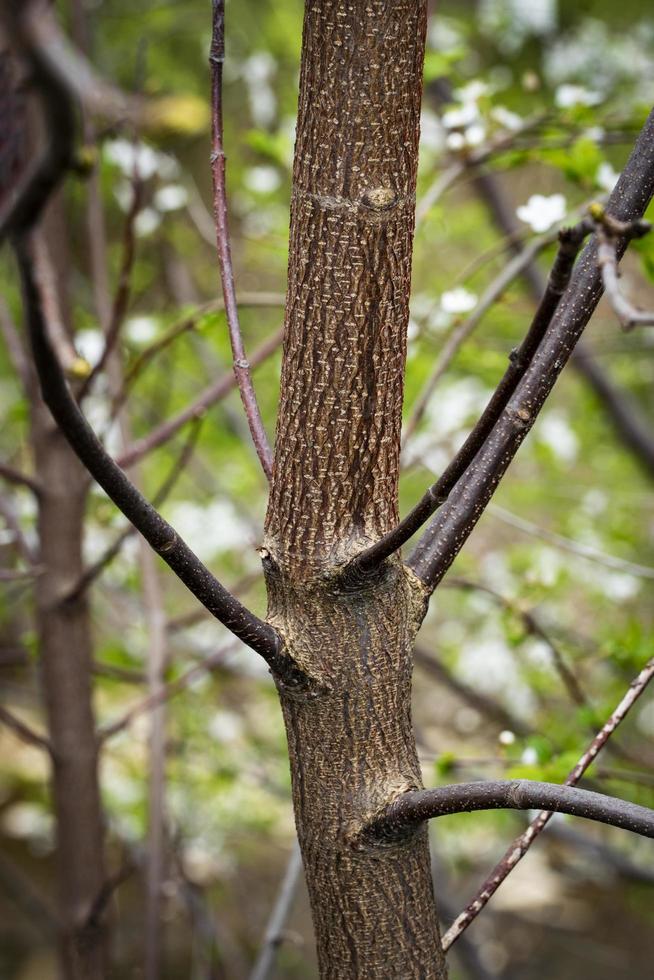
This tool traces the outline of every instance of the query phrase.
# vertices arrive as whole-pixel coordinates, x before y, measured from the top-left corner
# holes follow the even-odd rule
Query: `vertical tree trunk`
[[[89,476],[57,427],[36,390],[31,395],[31,436],[35,461],[35,475],[41,487],[38,508],[38,527],[40,558],[44,571],[36,580],[37,628],[43,693],[49,738],[53,749],[52,790],[55,821],[58,899],[61,925],[60,966],[61,980],[101,980],[105,977],[107,936],[104,916],[90,916],[105,880],[104,855],[104,828],[98,777],[98,749],[92,699],[92,646],[89,611],[85,593],[71,601],[64,598],[83,572],[83,537],[86,501],[89,485]],[[61,258],[66,237],[60,200],[55,201],[45,217],[45,234],[50,240],[52,254]],[[59,305],[66,295],[61,283],[67,280],[67,269],[60,270],[54,286]]]
[[[69,602],[61,600],[82,572],[82,536],[88,476],[45,409],[41,404],[34,406],[32,427],[37,476],[42,486],[38,512],[40,552],[44,573],[36,579],[39,649],[48,732],[53,750],[52,789],[55,820],[59,909],[62,925],[61,950],[61,980],[100,980],[104,975],[105,936],[103,924],[87,920],[104,881],[104,832],[98,782],[98,758],[91,690],[91,642],[87,604],[84,597]]]
[[[371,579],[354,581],[340,574],[346,562],[396,523],[400,435],[426,13],[424,0],[306,0],[293,190],[288,288],[280,406],[273,477],[263,553],[269,593],[269,618],[314,682],[302,690],[280,689],[290,753],[296,821],[309,887],[322,976],[331,978],[445,978],[432,886],[426,830],[386,847],[363,840],[360,832],[364,821],[400,793],[421,783],[410,714],[412,641],[425,609],[422,588],[396,557]]]

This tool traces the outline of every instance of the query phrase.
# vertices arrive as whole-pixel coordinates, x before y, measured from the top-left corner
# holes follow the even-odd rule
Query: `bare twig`
[[[212,148],[211,159],[214,200],[214,211],[217,245],[226,315],[233,356],[233,368],[255,448],[266,476],[270,481],[272,474],[272,455],[261,417],[252,382],[249,363],[246,357],[241,334],[236,300],[228,224],[225,178],[225,155],[223,147],[222,104],[222,73],[224,58],[224,0],[212,0],[212,37],[210,54],[212,105]]]
[[[277,896],[266,927],[263,945],[251,972],[249,980],[267,980],[271,977],[279,947],[284,942],[284,929],[290,914],[302,871],[302,860],[299,844],[295,841]]]
[[[507,406],[530,367],[537,350],[551,323],[563,293],[569,281],[575,259],[581,244],[593,225],[585,220],[573,227],[559,232],[559,248],[543,297],[521,346],[511,354],[509,365],[480,418],[457,454],[440,477],[427,491],[405,518],[392,530],[351,562],[347,570],[348,575],[366,574],[403,545],[448,498],[450,494],[484,445],[497,423],[508,411]],[[516,275],[525,264],[516,257],[510,265],[516,265]]]
[[[189,422],[201,417],[211,406],[224,397],[238,385],[234,374],[230,372],[205,389],[194,402],[175,416],[162,424],[126,449],[118,459],[119,466],[129,468],[142,459],[150,452],[166,442]],[[251,358],[251,367],[256,367],[274,353],[281,343],[283,333],[281,329],[273,334],[256,349]]]
[[[593,241],[588,245],[576,266],[573,277],[552,318],[551,322],[530,363],[472,461],[441,509],[428,526],[408,563],[429,591],[434,589],[467,540],[545,402],[600,299],[602,291],[601,275],[597,265],[597,244]],[[608,210],[620,220],[632,221],[643,214],[654,192],[654,111],[649,117],[610,199]],[[619,249],[621,255],[627,243],[621,238]]]
[[[548,530],[509,511],[496,505],[491,505],[488,511],[508,525],[525,533],[542,539],[556,547],[582,558],[595,562],[609,568],[628,573],[636,577],[650,580],[654,578],[654,567],[632,562],[607,553],[583,543]]]
[[[18,737],[24,742],[44,750],[52,754],[52,746],[49,740],[44,736],[37,733],[3,706],[0,706],[0,721]]]
[[[615,220],[598,205],[591,207],[591,213],[595,219],[599,241],[597,261],[601,272],[606,295],[624,330],[629,331],[637,326],[654,325],[654,312],[645,312],[637,309],[623,294],[620,288],[618,265],[618,243],[621,238],[629,239],[642,237],[651,230],[651,225],[647,222],[637,219],[631,222],[620,222]]]
[[[0,478],[11,484],[24,487],[30,490],[36,496],[40,495],[41,489],[38,481],[8,464],[0,461]]]
[[[5,343],[11,364],[17,376],[20,380],[25,394],[30,397],[35,385],[35,378],[26,352],[8,307],[3,298],[0,296],[0,333]]]
[[[529,826],[526,831],[514,840],[470,903],[466,907],[443,937],[443,948],[448,949],[485,906],[495,892],[528,850],[533,842],[546,826],[553,814],[549,809],[541,812]],[[643,692],[654,675],[654,658],[646,664],[610,717],[592,741],[564,782],[566,786],[575,786],[629,712],[633,705]]]
[[[197,679],[223,665],[226,657],[235,647],[235,642],[230,642],[207,658],[187,670],[175,680],[163,686],[155,693],[148,696],[137,702],[116,720],[100,728],[98,735],[100,741],[104,742],[129,727],[136,718],[160,705],[186,690]]]
[[[105,326],[105,342],[100,357],[86,378],[79,394],[80,401],[88,393],[94,381],[102,372],[116,345],[128,308],[131,286],[131,281],[136,252],[135,223],[142,205],[142,181],[136,172],[132,181],[132,199],[124,221],[121,265],[108,321]]]

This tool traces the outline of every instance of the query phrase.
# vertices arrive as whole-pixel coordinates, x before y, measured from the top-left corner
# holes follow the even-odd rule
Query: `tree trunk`
[[[360,833],[365,822],[399,793],[422,784],[410,716],[412,644],[425,609],[425,592],[395,556],[371,578],[355,580],[341,574],[347,562],[396,523],[400,436],[426,13],[423,0],[307,0],[306,4],[292,203],[290,257],[280,404],[274,468],[263,553],[269,596],[269,619],[313,681],[300,691],[279,686],[290,752],[296,821],[309,889],[322,977],[331,978],[445,978],[433,893],[426,830],[422,829],[391,845],[367,842]]]
[[[59,913],[61,921],[61,980],[100,980],[104,975],[105,930],[102,923],[89,921],[90,912],[104,882],[104,831],[98,782],[98,757],[91,691],[91,642],[87,604],[84,596],[69,602],[62,599],[83,570],[81,549],[88,476],[45,409],[41,404],[34,406],[32,427],[37,477],[42,485],[38,511],[40,554],[44,572],[36,580],[36,592],[40,662],[48,731],[53,751],[52,787],[55,822]]]
[[[92,700],[92,645],[88,604],[85,592],[71,601],[65,598],[83,571],[83,537],[86,501],[89,487],[88,475],[35,390],[31,394],[31,436],[35,461],[35,475],[41,487],[38,504],[38,526],[40,558],[44,571],[36,580],[37,625],[42,685],[49,737],[52,747],[52,789],[56,834],[57,890],[61,927],[60,950],[60,974],[63,980],[101,980],[106,975],[107,931],[103,909],[98,916],[91,914],[105,881],[104,852],[104,827],[98,776],[98,748]],[[56,198],[45,217],[44,232],[58,265],[52,286],[64,322],[69,321],[65,305],[68,270],[58,266],[64,261],[66,234],[60,198]]]

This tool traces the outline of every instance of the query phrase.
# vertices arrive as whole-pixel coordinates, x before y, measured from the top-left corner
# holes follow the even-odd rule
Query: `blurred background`
[[[492,504],[436,595],[419,639],[413,710],[426,783],[519,776],[561,782],[652,652],[654,553],[654,332],[646,327],[625,335],[604,302],[587,330],[585,352],[566,371]],[[654,12],[646,0],[482,0],[438,3],[429,25],[405,413],[407,423],[401,501],[405,512],[446,465],[485,404],[529,322],[557,229],[609,193],[650,107],[654,78]],[[145,881],[154,803],[163,836],[159,899],[160,977],[241,978],[250,976],[294,842],[285,740],[276,694],[264,665],[203,613],[168,571],[146,564],[135,536],[129,536],[88,586],[92,646],[92,705],[99,730],[118,723],[100,754],[99,773],[111,888],[112,978],[144,977]],[[98,279],[106,271],[105,294],[115,298],[133,237],[119,346],[129,415],[129,440],[116,422],[116,387],[104,376],[86,399],[87,416],[117,454],[184,410],[231,369],[211,218],[209,51],[211,9],[208,1],[74,0],[57,5],[61,26],[105,80],[158,106],[140,126],[85,119],[84,171],[70,178],[48,214],[46,258],[68,347],[70,378],[85,378],[102,352]],[[650,843],[627,833],[558,818],[450,954],[453,980],[650,977],[654,945],[654,852]],[[250,355],[272,338],[283,320],[291,168],[303,5],[299,0],[228,0],[223,104],[232,244],[244,339]],[[258,553],[267,493],[236,392],[212,400],[139,459],[138,480],[149,497],[167,488],[163,512],[202,559],[261,616],[266,610]],[[51,911],[57,904],[55,827],[46,754],[0,721],[0,978],[45,980],[56,975]],[[47,732],[33,587],[41,574],[36,499],[30,488],[0,476],[0,703],[33,731]],[[431,827],[444,923],[449,924],[526,821],[520,813],[494,813],[442,818]],[[620,749],[603,755],[592,770],[593,787],[654,806],[654,693],[643,695],[616,738]],[[0,344],[0,460],[34,477],[34,425],[8,346]],[[300,979],[317,976],[307,898],[301,881],[281,936],[276,976]],[[82,542],[87,567],[104,558],[124,528],[124,520],[95,486],[90,486]],[[623,287],[638,306],[654,307],[654,237],[637,242],[624,263]],[[272,438],[278,394],[279,348],[273,342],[254,375],[262,413]],[[21,317],[16,271],[8,251],[0,261],[5,341]],[[102,266],[89,243],[99,213],[106,232]],[[527,248],[533,257],[498,287],[513,253]],[[165,618],[153,674],[153,606]],[[620,411],[639,429],[640,441],[626,437]]]

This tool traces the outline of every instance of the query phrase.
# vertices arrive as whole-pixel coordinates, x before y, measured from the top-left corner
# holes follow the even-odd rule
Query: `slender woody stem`
[[[211,406],[224,397],[237,386],[237,379],[233,373],[229,372],[203,390],[195,401],[172,418],[158,426],[147,435],[138,440],[125,450],[118,459],[118,463],[125,468],[129,468],[149,453],[169,440],[186,424],[201,417]],[[281,344],[283,332],[281,328],[273,334],[254,351],[251,360],[251,367],[256,367],[273,354]]]
[[[215,224],[217,245],[226,315],[233,356],[233,368],[255,448],[266,476],[270,481],[272,474],[272,455],[261,417],[252,382],[249,363],[246,357],[241,334],[235,290],[228,225],[225,174],[225,156],[223,146],[222,101],[222,68],[224,60],[224,0],[213,0],[212,38],[210,55],[212,104],[212,144],[211,163],[213,182]]]
[[[278,950],[284,939],[284,929],[288,918],[290,914],[302,873],[302,859],[299,845],[296,839],[277,896],[266,927],[264,943],[250,974],[249,980],[268,980],[273,974]]]
[[[654,838],[654,810],[616,798],[590,791],[569,786],[528,780],[509,780],[457,784],[425,790],[416,790],[404,794],[396,800],[367,828],[367,832],[384,839],[391,840],[426,820],[445,815],[491,809],[507,809],[530,810],[545,807],[549,811],[579,816],[631,831],[645,837]]]
[[[430,523],[408,563],[429,590],[433,591],[465,543],[545,402],[600,299],[602,292],[601,273],[597,266],[597,244],[594,240],[587,247],[577,265],[573,277],[552,318],[551,324],[518,383],[461,479],[449,496],[446,505]],[[621,221],[631,221],[642,216],[654,192],[654,111],[648,119],[606,208]],[[622,237],[618,244],[618,254],[623,255],[627,242]]]
[[[34,731],[27,725],[5,708],[0,705],[0,722],[13,732],[14,734],[24,742],[44,750],[52,754],[52,745],[48,739]]]
[[[446,951],[476,917],[509,874],[526,853],[533,842],[546,826],[553,814],[549,809],[541,812],[523,833],[513,841],[500,861],[496,865],[475,896],[458,917],[443,937],[443,947]],[[569,774],[565,781],[566,786],[576,785],[640,696],[654,676],[654,658],[644,667],[607,721],[597,734]]]
[[[24,294],[24,301],[36,368],[41,383],[43,398],[73,449],[94,478],[119,508],[190,590],[211,613],[238,637],[263,656],[271,668],[283,674],[295,670],[280,650],[280,641],[276,631],[249,611],[227,591],[172,528],[129,480],[117,464],[107,453],[73,399],[47,337],[39,296],[32,270],[32,259],[29,241],[21,237],[16,246]]]
[[[546,290],[529,329],[520,347],[512,352],[506,371],[480,418],[455,457],[437,481],[432,485],[414,508],[394,529],[357,557],[351,564],[349,570],[365,574],[400,548],[448,498],[450,493],[484,444],[495,424],[502,414],[529,366],[534,355],[549,326],[570,278],[574,262],[582,242],[594,227],[588,219],[571,228],[562,230],[559,235],[559,249],[547,283]],[[517,266],[516,276],[524,263],[524,258]]]
[[[647,312],[637,309],[621,292],[619,281],[617,244],[621,236],[629,239],[642,237],[651,230],[651,225],[646,221],[621,222],[615,221],[609,214],[596,210],[598,240],[598,264],[601,270],[604,289],[614,311],[624,330],[629,331],[637,326],[654,325],[654,312]]]

